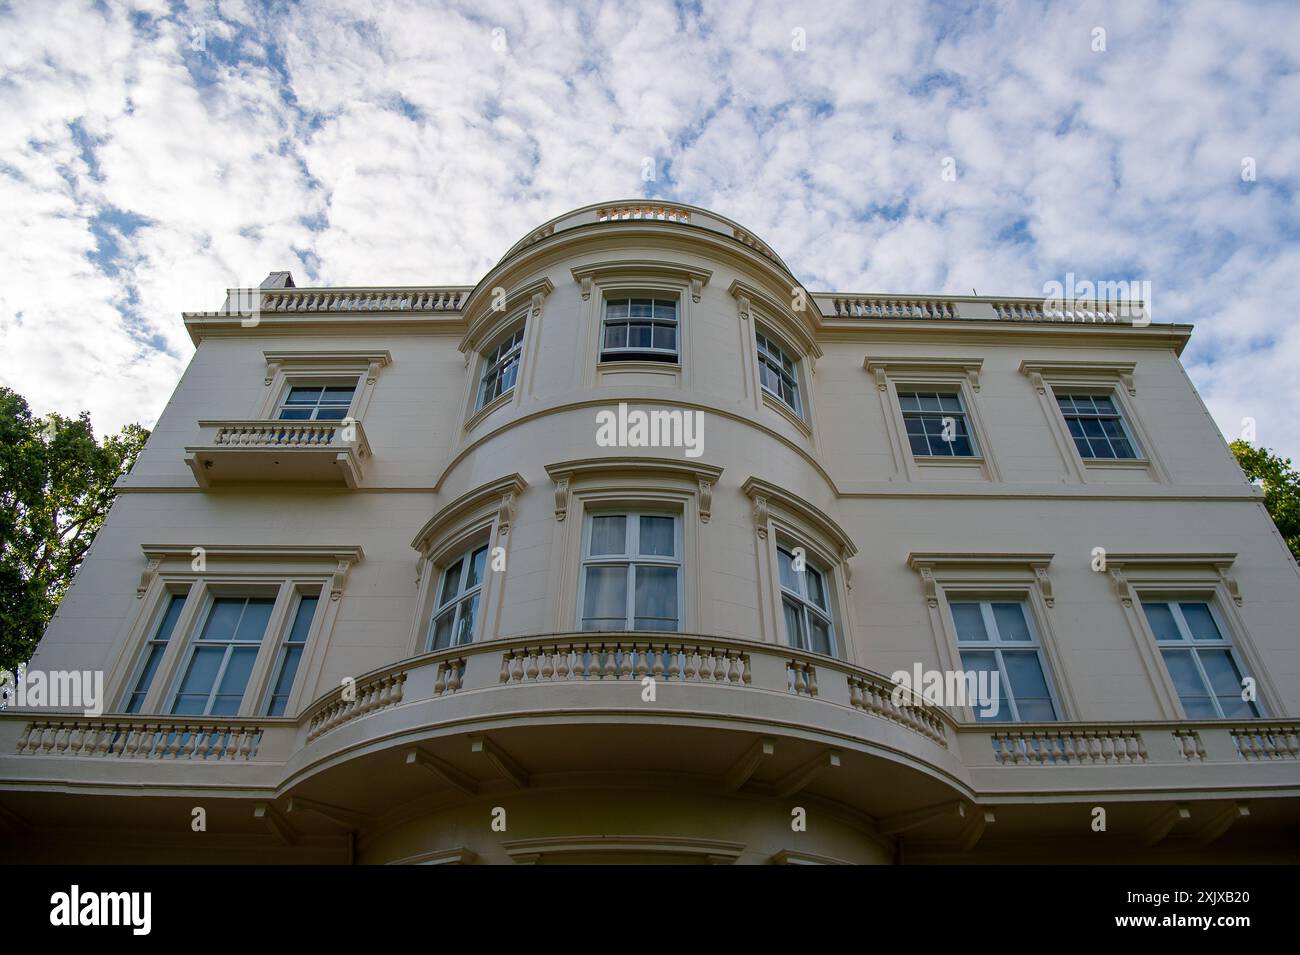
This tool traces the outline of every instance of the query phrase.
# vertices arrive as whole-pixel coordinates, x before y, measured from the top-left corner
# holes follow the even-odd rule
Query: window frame
[[[137,654],[120,697],[119,712],[136,715],[144,713],[144,707],[165,663],[167,649],[175,639],[185,620],[187,607],[193,588],[188,586],[164,589],[164,600],[160,601],[148,621],[145,640]],[[180,601],[176,618],[172,623],[166,638],[160,640],[159,636],[177,599]],[[159,651],[158,662],[149,675],[148,682],[141,686],[155,648]],[[132,704],[136,696],[140,696],[139,707],[133,709]]]
[[[295,586],[293,606],[281,629],[280,635],[276,642],[277,649],[270,670],[259,711],[265,716],[285,716],[291,714],[302,673],[308,660],[308,651],[318,624],[325,610],[322,605],[327,602],[323,589],[306,586]],[[316,603],[300,646],[300,654],[289,686],[285,694],[285,703],[283,712],[279,714],[272,713],[282,672],[287,662],[291,641],[303,599],[314,599]]]
[[[1081,387],[1062,384],[1052,386],[1052,400],[1055,405],[1076,453],[1085,466],[1093,464],[1129,464],[1141,465],[1147,461],[1145,450],[1129,423],[1125,410],[1114,387],[1105,386]],[[1080,451],[1078,441],[1083,440],[1087,442],[1090,450],[1094,439],[1085,435],[1082,439],[1074,435],[1070,428],[1071,419],[1078,420],[1116,420],[1133,454],[1129,457],[1085,455]],[[1067,413],[1060,403],[1063,396],[1076,405],[1079,398],[1087,398],[1094,399],[1106,397],[1114,410],[1114,414],[1078,414],[1077,407],[1074,413]],[[1103,435],[1108,446],[1113,450],[1114,439],[1108,435]]]
[[[962,650],[993,652],[997,663],[1002,698],[1010,708],[1011,720],[1000,720],[981,718],[978,711],[982,708],[968,701],[967,705],[976,721],[983,724],[1014,723],[1059,723],[1065,719],[1050,660],[1047,655],[1031,602],[1026,595],[1005,594],[995,595],[957,592],[945,593],[948,617],[951,624],[958,663],[962,672],[969,672],[962,657]],[[1022,720],[1003,656],[1004,650],[1021,653],[1034,653],[1044,680],[1054,716],[1048,720]],[[1019,606],[1030,637],[1030,642],[1003,639],[993,611],[993,604],[1013,604]],[[979,607],[985,632],[990,639],[984,641],[963,639],[953,609],[953,604],[974,604]]]
[[[1266,718],[1260,684],[1256,679],[1256,700],[1244,702],[1255,711],[1250,715],[1225,716],[1216,693],[1200,658],[1199,650],[1226,651],[1239,677],[1246,678],[1252,676],[1252,668],[1244,665],[1245,659],[1232,635],[1232,628],[1228,625],[1214,595],[1176,594],[1149,591],[1137,594],[1138,610],[1156,648],[1156,655],[1173,690],[1173,695],[1186,720],[1246,720]],[[1165,649],[1189,651],[1202,687],[1211,701],[1217,715],[1213,717],[1192,717],[1187,715],[1186,706],[1165,658]],[[1219,634],[1218,641],[1201,640],[1194,637],[1186,622],[1181,606],[1185,603],[1202,604],[1206,607]],[[1176,627],[1183,639],[1176,641],[1160,639],[1146,611],[1146,604],[1157,604],[1169,607]]]
[[[903,424],[902,436],[914,460],[924,463],[941,463],[980,460],[983,456],[978,435],[960,383],[954,381],[951,385],[934,384],[896,384],[896,395]],[[923,420],[938,416],[941,420],[950,417],[962,423],[970,449],[968,454],[946,453],[934,453],[929,434],[923,427],[921,436],[926,439],[927,454],[918,454],[912,443],[912,434],[908,427],[909,415],[916,416]],[[942,403],[942,398],[950,396],[956,400],[959,409],[955,412],[941,408],[936,412],[921,408],[922,399],[931,395]],[[904,407],[904,396],[915,396],[919,407],[915,410]],[[956,445],[954,441],[946,443],[950,446]]]
[[[492,557],[490,540],[479,534],[466,543],[458,546],[436,565],[437,573],[432,580],[431,608],[425,627],[424,652],[437,652],[471,644],[478,640],[485,613],[485,593]],[[436,622],[450,609],[452,613],[451,641],[446,647],[438,648],[434,646]],[[456,640],[461,625],[463,608],[475,601],[475,613],[466,639]],[[447,600],[441,600],[443,585],[447,575],[459,563],[460,567],[456,589]],[[465,587],[475,554],[484,553],[483,568],[474,586]]]
[[[163,710],[165,715],[209,719],[238,719],[248,707],[250,696],[254,699],[260,698],[259,665],[275,641],[269,639],[276,625],[279,594],[269,592],[264,588],[250,587],[243,590],[232,590],[225,592],[209,592],[204,605],[188,634],[164,701]],[[244,599],[244,607],[241,611],[240,622],[250,600],[269,600],[270,604],[266,623],[259,641],[214,640],[204,642],[203,634],[220,600]],[[201,647],[225,646],[222,660],[209,688],[203,712],[194,714],[176,713],[176,707],[180,701],[182,685]],[[235,714],[213,714],[211,710],[235,649],[240,646],[257,648]]]
[[[680,367],[682,363],[683,341],[682,335],[683,319],[683,304],[680,292],[653,288],[642,291],[623,288],[602,289],[599,305],[598,363],[648,362],[673,367]],[[651,345],[646,348],[634,348],[627,345],[611,349],[606,346],[608,328],[612,325],[625,325],[628,331],[624,338],[625,342],[629,339],[631,326],[647,323],[651,328]],[[654,346],[655,329],[668,325],[673,327],[675,347],[671,351]],[[651,317],[631,316],[631,304],[639,300],[648,300],[651,304]],[[610,319],[609,305],[626,301],[629,313],[624,317]],[[658,305],[669,302],[674,312],[671,321],[657,317]]]
[[[756,324],[754,329],[755,351],[759,387],[763,394],[777,401],[803,422],[807,421],[804,405],[804,385],[802,371],[802,360],[798,357],[792,357],[791,350],[782,338],[770,332],[765,325]],[[791,365],[790,376],[794,402],[787,401],[781,394],[770,389],[763,379],[764,368],[772,370],[784,385],[786,376],[784,368],[775,368],[770,358],[773,350],[781,360]]]
[[[523,368],[524,352],[527,330],[526,317],[521,317],[510,323],[506,330],[496,336],[489,347],[480,352],[478,383],[471,415],[477,414],[490,406],[511,396],[519,386]],[[505,368],[512,359],[515,370],[515,377],[508,389],[499,390],[488,398],[484,390],[488,378],[495,373],[498,386]],[[510,346],[506,352],[499,354],[506,345]]]
[[[793,649],[837,659],[843,659],[835,613],[834,574],[814,558],[810,558],[811,549],[805,544],[795,542],[784,535],[779,535],[775,548],[776,552],[778,573],[777,584],[783,612],[787,601],[796,603],[805,634],[809,639],[809,646],[800,646],[792,640],[784,612],[781,619],[786,639],[785,645]],[[780,573],[782,554],[788,555],[793,562],[795,548],[803,548],[805,568],[803,572],[792,570],[803,592],[788,588]],[[811,636],[810,614],[819,617],[826,623],[830,643],[829,654],[811,647]],[[823,594],[826,600],[826,607],[818,606],[807,594],[807,572],[810,568],[821,577]]]
[[[363,376],[331,375],[286,375],[277,399],[270,410],[271,419],[278,421],[309,423],[341,423],[348,420],[357,420],[354,414],[363,385]],[[350,387],[352,391],[341,418],[320,418],[321,403],[326,389]],[[293,389],[320,388],[323,392],[314,404],[289,405],[289,399]],[[310,407],[312,412],[309,418],[283,418],[283,412],[294,407]],[[330,407],[337,407],[339,403],[334,401]]]
[[[685,546],[683,528],[683,515],[678,511],[652,506],[595,506],[583,510],[575,624],[576,631],[584,633],[617,633],[621,632],[655,634],[684,632],[685,612]],[[673,629],[640,630],[636,628],[635,587],[638,567],[671,567],[675,569],[676,620]],[[584,612],[587,587],[588,567],[625,567],[628,571],[624,577],[625,596],[624,627],[617,630],[587,629]],[[640,522],[642,517],[658,517],[671,519],[673,523],[673,556],[639,554]],[[625,516],[623,551],[618,554],[591,554],[591,543],[595,519],[610,516]]]

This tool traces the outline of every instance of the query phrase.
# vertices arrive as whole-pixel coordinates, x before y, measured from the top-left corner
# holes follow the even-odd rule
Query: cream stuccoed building
[[[735,222],[702,208],[635,201],[582,207],[522,237],[474,287],[298,288],[286,271],[183,318],[197,350],[29,667],[55,685],[103,673],[103,708],[52,698],[0,713],[0,817],[10,860],[83,862],[546,863],[569,862],[852,863],[1300,861],[1300,573],[1179,363],[1192,327],[1153,321],[1142,304],[807,291],[773,248]]]

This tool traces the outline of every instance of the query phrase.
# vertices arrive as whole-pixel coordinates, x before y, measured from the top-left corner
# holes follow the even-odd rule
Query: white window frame
[[[452,610],[452,638],[447,647],[437,649],[450,649],[475,642],[482,624],[485,609],[483,596],[487,577],[490,572],[491,550],[489,541],[479,539],[467,546],[460,548],[442,562],[435,580],[432,597],[433,607],[427,623],[424,644],[424,652],[435,652],[434,641],[436,621],[448,610]],[[485,552],[483,572],[473,586],[465,587],[474,555],[481,551]],[[447,575],[459,561],[460,566],[455,591],[444,601],[440,601]],[[477,599],[478,603],[472,626],[462,639],[458,639],[463,628],[464,609]]]
[[[144,707],[155,681],[159,679],[166,657],[166,651],[171,642],[177,639],[185,618],[186,603],[190,598],[192,587],[186,586],[182,588],[164,590],[163,597],[149,622],[148,636],[138,654],[121,697],[120,712],[136,715],[144,713]],[[158,639],[174,600],[181,600],[177,617],[165,639]],[[141,688],[140,683],[155,649],[159,650],[159,659],[148,684]],[[141,697],[139,708],[132,710],[131,705],[136,695]]]
[[[598,362],[644,361],[660,363],[669,366],[679,366],[682,361],[682,303],[680,294],[668,291],[651,289],[642,292],[624,289],[609,289],[602,294],[600,306],[600,321],[598,339]],[[611,324],[628,326],[647,323],[651,325],[651,346],[647,348],[634,348],[627,346],[611,349],[606,347],[606,331]],[[652,302],[652,316],[648,318],[627,316],[613,319],[609,316],[610,303],[628,302],[630,311],[631,301],[645,299]],[[653,346],[654,328],[669,324],[673,325],[675,346],[671,351]],[[654,315],[657,304],[672,303],[673,317],[671,323]]]
[[[1239,675],[1247,677],[1251,669],[1243,665],[1243,659],[1231,637],[1231,632],[1213,598],[1207,596],[1139,595],[1139,610],[1154,640],[1159,660],[1174,689],[1174,696],[1186,716],[1184,703],[1165,660],[1164,651],[1168,649],[1190,651],[1192,660],[1203,687],[1214,707],[1217,719],[1257,719],[1264,716],[1264,708],[1258,692],[1254,701],[1246,701],[1254,710],[1253,715],[1228,717],[1224,715],[1221,705],[1200,659],[1199,649],[1227,651]],[[1207,607],[1220,636],[1218,641],[1195,639],[1186,621],[1181,608],[1181,603],[1198,603]],[[1183,639],[1178,641],[1161,639],[1155,632],[1146,613],[1146,604],[1161,604],[1169,607],[1176,626]]]
[[[282,628],[277,644],[276,652],[263,695],[264,699],[259,709],[262,714],[270,716],[276,694],[275,690],[288,657],[289,650],[295,647],[300,649],[299,661],[287,691],[284,710],[281,716],[290,715],[299,681],[308,659],[308,650],[318,619],[323,613],[322,604],[326,598],[322,590],[304,587],[296,589],[292,608]],[[292,640],[294,627],[304,599],[315,599],[316,604],[305,634],[301,642]]]
[[[305,377],[287,376],[271,414],[274,420],[307,422],[321,420],[333,422],[355,417],[354,412],[362,387],[362,379],[358,376],[317,376]],[[348,405],[340,419],[321,419],[317,416],[320,409],[320,400],[312,405],[289,405],[288,400],[293,388],[338,388],[351,386],[352,390]],[[281,417],[285,409],[310,407],[313,411],[309,418],[286,419]]]
[[[579,570],[576,612],[576,630],[587,633],[632,632],[649,634],[682,632],[685,610],[683,537],[682,514],[651,508],[642,509],[613,507],[586,510],[583,517],[581,561]],[[676,569],[676,598],[677,610],[676,625],[670,630],[636,630],[635,625],[636,618],[635,593],[636,568],[640,566],[672,567]],[[622,631],[588,630],[584,624],[585,593],[588,567],[609,566],[627,567],[624,627]],[[672,557],[639,554],[640,520],[642,516],[668,518],[673,521],[674,553]],[[595,517],[624,516],[626,520],[624,535],[624,551],[619,554],[592,555],[590,547]]]
[[[481,371],[479,376],[474,411],[480,411],[489,405],[512,394],[519,384],[523,368],[523,353],[527,322],[520,320],[494,340],[494,344],[483,352]],[[515,379],[508,389],[498,390],[490,396],[486,394],[485,387],[490,377],[494,376],[495,387],[499,389],[499,384],[503,372],[511,361],[516,365]]]
[[[1142,446],[1127,419],[1124,407],[1114,388],[1106,387],[1073,387],[1066,385],[1052,387],[1052,399],[1076,453],[1085,464],[1114,462],[1140,464],[1147,460]],[[1129,442],[1133,455],[1128,457],[1084,455],[1078,446],[1078,439],[1070,432],[1069,422],[1072,417],[1077,419],[1116,420],[1125,440]],[[1062,397],[1073,399],[1082,398],[1107,398],[1115,410],[1113,415],[1068,413],[1059,405]],[[1112,439],[1106,435],[1106,445],[1113,448]],[[1085,438],[1091,451],[1092,438]]]
[[[955,382],[951,385],[929,384],[896,384],[897,399],[903,423],[902,438],[914,459],[925,459],[942,462],[950,459],[956,461],[978,459],[982,457],[978,436],[960,384]],[[919,455],[911,445],[911,436],[907,427],[909,415],[925,417],[953,418],[962,421],[971,450],[969,454],[945,453],[933,453],[927,432],[926,437],[927,452]],[[903,407],[904,395],[913,395],[920,399],[926,396],[954,397],[959,407],[956,412],[941,409],[937,411],[919,410],[910,410]],[[947,442],[950,447],[956,442]]]
[[[803,407],[803,389],[800,359],[792,357],[784,343],[764,328],[756,326],[754,330],[755,338],[755,354],[758,367],[758,379],[761,390],[786,407],[801,420],[805,419]],[[789,379],[788,383],[793,393],[793,401],[789,401],[777,391],[773,391],[763,380],[763,371],[765,367],[776,374],[783,384]],[[782,363],[788,363],[791,369],[787,375]]]
[[[965,669],[961,654],[963,650],[993,652],[998,666],[1001,699],[1009,706],[1013,723],[1027,722],[1021,719],[1003,657],[1003,650],[1026,653],[1031,651],[1035,653],[1047,688],[1054,715],[1051,720],[1035,720],[1030,722],[1060,722],[1064,717],[1051,666],[1044,649],[1031,603],[1026,599],[1012,595],[993,597],[958,593],[946,594],[947,609],[954,632],[958,664]],[[1020,608],[1030,636],[1030,642],[1002,640],[992,608],[993,603],[1017,604]],[[953,604],[978,604],[988,640],[963,640],[953,610]],[[979,707],[968,701],[976,719],[983,723],[1008,722],[980,718]]]
[[[278,641],[269,639],[276,625],[276,613],[277,595],[255,589],[242,593],[213,593],[209,595],[204,608],[187,638],[186,644],[167,694],[164,710],[167,715],[227,719],[237,719],[249,700],[260,670],[259,662]],[[226,599],[243,599],[247,610],[247,601],[252,599],[269,600],[271,604],[266,627],[258,642],[226,640],[218,641],[202,641],[202,635],[218,602]],[[225,650],[221,663],[209,689],[208,697],[201,714],[177,714],[174,709],[178,703],[185,677],[200,648],[224,646]],[[211,710],[234,650],[238,646],[257,646],[257,652],[241,695],[240,703],[234,714],[213,714]]]
[[[783,610],[787,601],[796,604],[803,626],[804,636],[810,640],[811,628],[810,615],[820,618],[827,626],[830,640],[829,657],[841,659],[838,630],[835,621],[834,581],[832,572],[809,558],[807,553],[809,548],[801,544],[779,540],[776,546],[777,554],[778,582]],[[796,547],[804,550],[805,571],[793,570],[799,589],[791,590],[780,577],[781,554],[786,554],[794,561],[793,551]],[[820,575],[827,606],[822,607],[813,602],[808,594],[807,575],[808,569]],[[810,646],[799,646],[790,633],[783,611],[781,620],[786,637],[786,645],[804,652],[823,654]]]

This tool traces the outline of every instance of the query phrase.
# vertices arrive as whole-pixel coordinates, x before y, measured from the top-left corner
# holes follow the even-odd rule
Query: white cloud
[[[0,380],[27,395],[37,411],[90,409],[100,430],[156,418],[191,350],[178,313],[217,305],[227,285],[254,283],[274,268],[333,284],[471,283],[527,230],[572,206],[646,191],[714,208],[755,230],[815,289],[1038,295],[1045,280],[1076,276],[1151,281],[1159,320],[1196,322],[1189,370],[1229,437],[1245,415],[1258,419],[1260,441],[1300,457],[1294,374],[1300,346],[1287,314],[1300,234],[1300,140],[1293,114],[1300,97],[1300,12],[1289,4],[1011,3],[964,12],[913,3],[729,4],[496,2],[272,5],[194,0],[178,13],[161,0],[149,4],[16,3],[0,13],[0,201],[8,227],[0,233]],[[1241,182],[1242,158],[1255,159],[1259,181]],[[957,161],[957,182],[941,178],[945,156]],[[1106,52],[1092,50],[1094,28],[1106,29]],[[647,157],[657,180],[642,182]]]

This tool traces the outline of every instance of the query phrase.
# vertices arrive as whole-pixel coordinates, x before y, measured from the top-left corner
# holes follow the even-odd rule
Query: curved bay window
[[[798,548],[777,547],[783,612],[789,646],[830,656],[836,655],[836,641],[827,574],[807,561],[806,557],[794,553]]]
[[[761,332],[756,332],[760,382],[763,390],[782,402],[799,417],[804,417],[799,392],[798,371],[795,363],[773,339]]]
[[[488,552],[487,543],[466,551],[447,564],[440,577],[435,607],[430,624],[427,642],[427,650],[439,650],[471,642],[474,638],[480,597],[483,586]]]
[[[681,550],[679,538],[679,517],[668,514],[623,512],[590,514],[587,518],[583,539],[583,563],[579,604],[581,630],[607,630],[674,631],[680,630],[681,582]]]

